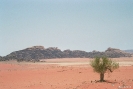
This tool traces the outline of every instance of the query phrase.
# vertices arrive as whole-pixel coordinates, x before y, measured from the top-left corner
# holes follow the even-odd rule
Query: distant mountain
[[[124,57],[131,57],[132,55],[131,54],[126,52],[119,49],[113,48],[108,48],[105,52],[105,53],[107,56],[112,58],[113,56],[113,58]]]
[[[100,52],[98,51],[94,52],[96,51],[92,52],[89,52],[90,55],[91,53],[90,57],[95,58],[93,57],[100,56],[105,56],[110,58],[114,58],[125,57],[131,57],[132,55],[131,54],[126,52],[119,49],[109,47],[106,51],[105,49],[105,52]]]
[[[0,59],[1,61],[6,60],[12,60],[16,59],[18,61],[39,61],[40,59],[44,59],[59,58],[93,58],[97,56],[102,57],[102,56],[106,56],[111,58],[126,57],[131,57],[131,54],[126,52],[119,49],[112,48],[108,48],[108,49],[104,51],[106,52],[101,52],[97,51],[87,52],[79,50],[66,50],[62,51],[56,47],[53,47],[45,48],[42,46],[35,46],[31,47],[21,50],[13,52],[3,57],[0,57]]]
[[[133,54],[133,50],[124,50],[125,52]]]

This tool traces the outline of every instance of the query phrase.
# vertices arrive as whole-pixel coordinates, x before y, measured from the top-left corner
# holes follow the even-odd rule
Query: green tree
[[[90,65],[91,65],[94,71],[100,74],[100,82],[103,82],[104,80],[104,74],[107,72],[112,72],[116,69],[119,68],[119,63],[115,63],[117,62],[111,60],[111,59],[106,58],[108,57],[101,57],[103,58],[97,57],[95,59],[91,61]]]

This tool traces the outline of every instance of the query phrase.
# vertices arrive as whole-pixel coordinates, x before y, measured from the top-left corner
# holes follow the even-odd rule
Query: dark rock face
[[[26,48],[26,49],[13,52],[8,55],[4,57],[0,57],[0,60],[12,60],[17,59],[17,61],[39,61],[40,59],[44,59],[59,58],[90,58],[99,57],[106,56],[111,58],[124,57],[131,57],[131,54],[129,53],[127,53],[118,49],[110,48],[108,48],[105,52],[101,52],[97,51],[87,52],[79,50],[73,50],[75,51],[70,50],[66,50],[62,51],[56,47],[50,47],[45,49],[43,46],[32,46],[34,47]]]
[[[27,48],[23,50],[17,51],[11,53],[5,57],[7,61],[7,57],[9,59],[17,59],[17,61],[39,61],[39,59],[43,59],[58,58],[62,58],[63,54],[63,52],[59,49],[56,47],[51,47],[46,49],[45,50],[43,46],[32,46],[34,47]]]
[[[2,61],[2,57],[0,55],[0,61]]]
[[[68,58],[82,58],[87,57],[88,53],[84,51],[76,50],[73,51],[69,50],[64,50],[63,53],[65,56],[63,57]]]

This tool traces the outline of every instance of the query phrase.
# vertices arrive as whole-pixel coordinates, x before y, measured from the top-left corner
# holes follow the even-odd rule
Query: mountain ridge
[[[109,47],[108,49],[103,52],[95,51],[89,52],[78,50],[68,50],[70,49],[62,51],[57,47],[53,47],[45,48],[42,46],[33,46],[31,47],[30,47],[20,50],[12,52],[9,54],[3,57],[0,57],[1,62],[2,61],[9,60],[14,60],[14,59],[18,61],[39,61],[40,59],[44,59],[59,58],[93,58],[97,56],[100,57],[106,56],[110,58],[126,57],[131,57],[131,54],[121,50],[120,49],[112,48]]]

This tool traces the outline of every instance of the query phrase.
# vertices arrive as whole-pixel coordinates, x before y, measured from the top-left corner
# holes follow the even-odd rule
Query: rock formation
[[[2,57],[0,55],[0,61],[2,61]]]
[[[106,54],[107,56],[112,58],[112,57],[116,58],[121,57],[131,57],[131,54],[130,53],[126,53],[126,52],[119,49],[112,48],[108,48],[105,52],[105,56]]]
[[[39,61],[40,59],[44,59],[59,58],[93,58],[99,56],[97,57],[101,56],[99,57],[106,56],[111,58],[126,57],[131,57],[131,54],[120,50],[121,49],[108,48],[105,52],[101,52],[97,51],[87,52],[79,50],[66,50],[62,51],[56,47],[50,47],[45,49],[43,46],[34,46],[32,47],[31,47],[21,50],[13,52],[6,56],[2,57],[0,57],[0,60],[12,60],[16,59],[18,61]]]

